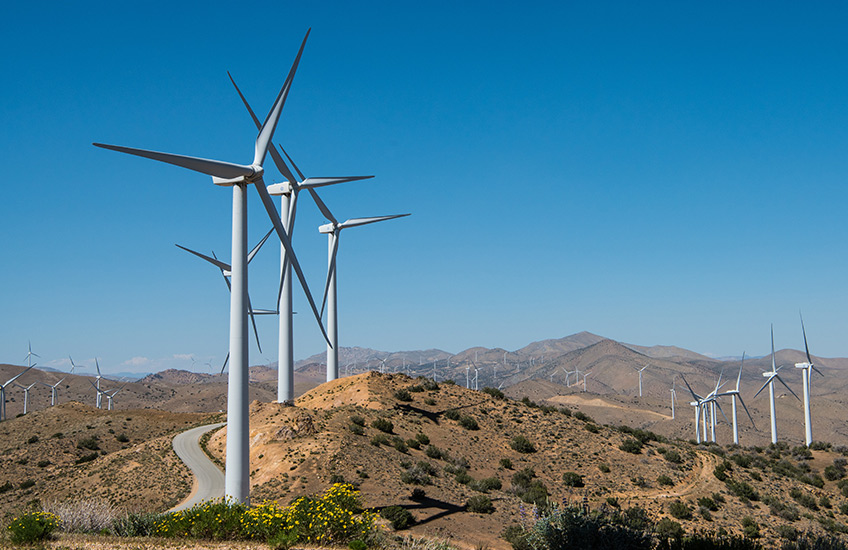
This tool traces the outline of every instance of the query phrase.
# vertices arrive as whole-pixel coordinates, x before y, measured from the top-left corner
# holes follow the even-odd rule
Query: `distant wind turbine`
[[[738,375],[735,389],[727,391],[723,393],[717,394],[717,397],[722,396],[731,396],[732,400],[733,436],[733,443],[738,446],[739,442],[736,399],[737,401],[737,397],[751,420],[752,424],[756,428],[753,418],[750,413],[741,396],[740,390],[740,386],[742,370],[744,363],[745,353],[743,350],[743,354]]]
[[[24,386],[18,383],[14,385],[24,390],[24,401],[23,414],[26,415],[28,411],[28,402],[29,392],[38,382],[36,381],[28,386]]]
[[[778,372],[782,367],[777,367],[775,361],[774,341],[773,332],[773,324],[771,330],[771,346],[772,370],[761,374],[767,379],[763,386],[758,390],[754,396],[755,399],[767,385],[769,388],[771,431],[772,443],[776,444],[778,440],[776,421],[774,382],[775,378],[779,381],[800,401],[798,397],[779,375]]]
[[[646,369],[647,369],[649,365],[644,365],[646,366],[640,369],[633,367],[638,373],[638,378],[639,376],[638,383],[639,393],[639,397],[642,397],[642,372]]]
[[[804,338],[806,358],[808,361],[794,364],[795,368],[802,369],[802,377],[803,385],[802,389],[804,397],[805,443],[808,448],[812,443],[811,412],[811,385],[812,379],[811,375],[812,371],[816,371],[819,375],[824,376],[814,364],[810,354],[804,326],[803,317],[801,316],[802,331]]]

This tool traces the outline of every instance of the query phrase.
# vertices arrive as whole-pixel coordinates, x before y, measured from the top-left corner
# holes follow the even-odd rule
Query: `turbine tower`
[[[773,324],[771,327],[771,346],[772,370],[761,374],[767,379],[763,386],[758,390],[754,396],[755,399],[767,385],[769,388],[770,410],[771,428],[771,434],[772,444],[776,444],[778,440],[776,422],[774,383],[775,378],[779,381],[800,401],[800,399],[783,380],[778,373],[781,367],[776,367],[774,346],[773,329]]]
[[[338,378],[338,319],[336,282],[337,276],[336,262],[340,233],[344,228],[355,227],[398,218],[410,215],[404,214],[365,218],[353,218],[339,223],[321,199],[315,194],[313,197],[322,213],[330,223],[320,226],[318,232],[328,234],[328,272],[321,309],[322,313],[326,304],[327,310],[327,330],[329,337],[327,351],[327,363],[326,380],[330,381]],[[434,380],[435,378],[435,359],[434,361]]]
[[[29,370],[33,368],[36,364],[31,362],[33,356],[38,357],[37,354],[32,353],[30,344],[28,353],[26,359],[28,363],[28,367],[2,384],[0,384],[0,421],[5,420],[6,418],[6,388],[15,383],[16,380]]]
[[[740,390],[740,386],[742,370],[744,364],[745,352],[743,352],[742,361],[741,361],[735,389],[716,395],[719,396],[731,396],[732,400],[733,436],[733,443],[737,445],[739,444],[737,416],[737,409],[736,400],[738,398],[749,417],[756,430],[756,426],[750,413],[741,396]]]
[[[14,385],[24,390],[24,401],[23,414],[26,415],[28,411],[28,401],[29,391],[39,382],[37,381],[28,386],[24,386],[18,383]]]
[[[804,326],[803,317],[801,317],[802,330],[804,338],[805,350],[807,361],[794,364],[795,368],[802,369],[803,394],[805,429],[805,443],[808,448],[812,443],[811,412],[811,371],[814,371],[823,377],[823,374],[814,364],[810,354]]]
[[[671,396],[671,410],[672,420],[676,419],[675,418],[675,410],[676,390],[676,375],[673,379],[673,385],[670,390]]]
[[[646,364],[643,368],[639,369],[635,367],[632,368],[638,372],[639,380],[639,397],[642,397],[642,372],[650,366]]]
[[[279,317],[278,374],[277,402],[289,404],[294,404],[294,354],[293,331],[293,314],[291,278],[291,264],[284,246],[281,246],[281,271],[277,302]],[[372,176],[334,177],[316,177],[306,178],[285,150],[279,147],[299,176],[299,181],[293,174],[274,145],[270,143],[268,151],[276,167],[287,181],[267,186],[269,195],[280,196],[281,203],[280,208],[281,221],[290,240],[292,240],[298,197],[300,190],[307,189],[317,203],[317,195],[314,188],[372,178]],[[257,128],[261,130],[261,122],[230,74],[231,81]]]
[[[215,185],[232,187],[233,205],[232,228],[232,286],[230,316],[230,369],[228,385],[227,443],[226,448],[225,496],[242,503],[249,503],[249,427],[247,319],[247,185],[254,186],[272,223],[288,255],[323,335],[327,339],[318,311],[277,210],[263,180],[265,158],[309,34],[308,30],[293,64],[255,140],[253,161],[247,165],[110,145],[96,144],[96,146],[171,164],[212,176]]]

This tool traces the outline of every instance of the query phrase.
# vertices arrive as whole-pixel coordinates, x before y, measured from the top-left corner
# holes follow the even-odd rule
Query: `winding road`
[[[176,454],[191,470],[194,476],[192,491],[185,500],[170,510],[171,512],[184,510],[190,508],[199,502],[223,497],[225,486],[225,477],[217,465],[210,460],[200,446],[199,441],[204,434],[225,425],[227,423],[218,423],[194,428],[181,433],[173,438],[173,447]]]

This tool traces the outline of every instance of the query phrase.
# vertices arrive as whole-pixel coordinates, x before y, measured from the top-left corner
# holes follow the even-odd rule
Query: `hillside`
[[[795,529],[823,531],[822,523],[844,521],[841,515],[831,519],[829,513],[848,503],[833,480],[823,483],[823,489],[802,484],[801,491],[820,502],[827,495],[830,508],[806,509],[802,515],[790,494],[801,472],[819,475],[841,455],[830,451],[814,451],[808,457],[777,449],[772,451],[696,446],[680,441],[655,441],[648,433],[603,426],[571,407],[545,409],[448,384],[435,386],[422,379],[370,373],[326,383],[298,398],[295,407],[256,402],[251,405],[251,477],[253,498],[287,501],[297,496],[318,492],[340,478],[360,486],[368,507],[399,505],[411,511],[417,522],[412,532],[462,540],[469,545],[508,548],[498,534],[520,517],[523,502],[546,490],[554,502],[580,502],[585,496],[591,506],[642,506],[652,518],[668,517],[672,501],[686,502],[697,513],[682,522],[686,530],[722,528],[741,533],[740,518],[750,516],[759,524],[764,541],[777,541],[779,525],[790,523]],[[463,509],[469,498],[485,491],[496,508],[492,514],[476,514]],[[219,457],[224,457],[226,428],[211,438],[208,448]],[[722,501],[714,512],[698,513],[697,500],[706,496]],[[788,503],[798,517],[788,522],[774,514],[775,503]],[[515,438],[524,436],[536,450],[525,454],[510,446]],[[585,487],[571,487],[562,481],[566,471],[580,475]],[[720,464],[731,484],[719,480],[712,472]],[[744,498],[734,495],[742,486],[754,491]],[[536,477],[515,475],[530,467]],[[528,497],[528,483],[538,482]],[[645,440],[643,446],[633,442],[634,436]],[[413,489],[424,490],[414,498]]]

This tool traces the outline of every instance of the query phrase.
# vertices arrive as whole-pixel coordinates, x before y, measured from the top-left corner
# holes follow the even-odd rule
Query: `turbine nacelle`
[[[333,223],[330,223],[319,226],[318,231],[319,229],[319,233],[326,234],[330,234],[335,232],[337,225]]]

